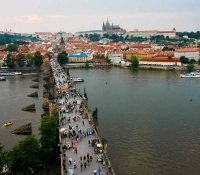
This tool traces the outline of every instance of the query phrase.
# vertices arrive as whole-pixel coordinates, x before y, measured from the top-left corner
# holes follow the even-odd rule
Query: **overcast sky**
[[[179,31],[195,31],[200,30],[200,0],[5,0],[1,0],[0,5],[0,31],[5,31],[6,29],[10,29],[14,32],[32,33],[35,32],[54,32],[63,31],[75,33],[76,31],[97,30],[102,28],[102,23],[108,19],[111,23],[121,25],[119,26],[129,31],[137,28],[140,30],[171,30],[175,27]]]

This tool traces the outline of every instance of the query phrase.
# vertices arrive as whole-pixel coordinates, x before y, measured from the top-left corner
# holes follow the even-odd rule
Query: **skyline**
[[[64,31],[74,33],[79,31],[92,30],[101,30],[103,22],[106,22],[107,18],[112,23],[117,24],[128,31],[134,30],[136,28],[140,30],[171,30],[175,27],[179,31],[196,31],[200,30],[200,25],[197,20],[200,16],[200,3],[195,0],[184,0],[184,2],[177,0],[169,0],[166,2],[162,2],[159,0],[154,0],[150,2],[147,0],[134,1],[128,0],[118,1],[120,0],[103,0],[99,1],[91,0],[74,0],[73,2],[68,0],[59,0],[55,1],[51,0],[43,0],[42,2],[38,0],[31,1],[21,0],[16,1],[14,0],[9,0],[1,2],[0,19],[1,23],[0,27],[0,31],[11,30],[14,32],[22,33],[45,32],[53,32]]]

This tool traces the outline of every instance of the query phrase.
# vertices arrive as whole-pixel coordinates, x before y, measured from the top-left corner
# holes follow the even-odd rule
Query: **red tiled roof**
[[[174,52],[199,52],[199,49],[197,48],[187,48],[183,49],[178,49]]]
[[[182,62],[177,58],[173,57],[169,58],[171,57],[161,57],[147,58],[143,57],[145,58],[140,59],[140,61],[144,61],[155,62]]]

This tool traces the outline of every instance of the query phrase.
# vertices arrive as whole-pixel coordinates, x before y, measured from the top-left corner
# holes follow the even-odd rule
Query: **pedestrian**
[[[65,164],[63,161],[63,165],[64,171],[66,169]]]
[[[82,122],[82,123],[84,127],[84,119]]]
[[[90,156],[88,152],[86,156],[87,158],[88,160]]]
[[[111,172],[111,165],[108,165],[109,172]]]
[[[80,159],[82,162],[82,156],[81,154]]]
[[[92,163],[92,155],[90,153],[90,160]]]
[[[94,175],[97,175],[97,170],[95,168],[93,172],[94,172]]]
[[[90,140],[88,140],[88,144],[90,147]]]
[[[98,175],[101,175],[101,168],[99,166],[98,171]]]
[[[74,170],[76,167],[76,161],[74,160],[73,164],[74,162]]]
[[[87,158],[88,166],[90,161],[90,156],[88,152],[87,154]]]
[[[75,146],[74,151],[77,155],[77,152],[78,148],[76,147]]]
[[[69,157],[69,162],[71,166],[72,160],[72,159],[73,158]]]
[[[103,160],[102,165],[102,169],[105,168],[106,168],[106,164],[105,160]]]
[[[68,175],[68,172],[66,168],[65,171],[65,175]]]
[[[80,164],[80,168],[82,172],[83,165],[82,161]]]
[[[86,156],[84,154],[83,160],[85,161],[86,160]]]
[[[86,161],[84,161],[84,167],[86,170]]]

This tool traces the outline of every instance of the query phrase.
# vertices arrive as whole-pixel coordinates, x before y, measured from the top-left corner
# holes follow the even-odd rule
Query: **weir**
[[[43,89],[45,90],[43,98],[43,109],[49,110],[41,116],[52,115],[58,119],[60,127],[59,137],[59,141],[58,145],[60,150],[61,168],[61,175],[65,175],[65,169],[69,171],[74,171],[74,174],[83,174],[87,173],[89,174],[93,174],[94,169],[102,168],[102,161],[98,162],[97,159],[97,155],[101,155],[107,163],[106,167],[103,169],[101,169],[101,174],[115,175],[115,173],[107,154],[107,143],[106,139],[99,136],[98,129],[98,112],[97,108],[93,113],[93,117],[88,107],[88,98],[84,88],[84,95],[80,94],[75,88],[73,80],[74,79],[70,80],[69,70],[67,70],[67,74],[62,70],[61,77],[56,75],[50,64],[44,69],[44,79],[43,77],[44,84]],[[64,131],[69,131],[69,125],[74,126],[74,130],[77,124],[86,134],[83,137],[81,133],[78,140],[74,137],[64,137]],[[93,156],[92,162],[87,162],[87,168],[84,169],[84,161],[81,161],[83,164],[83,172],[80,171],[80,159],[79,155],[86,155],[88,152]],[[69,113],[65,111],[68,111],[65,108],[66,98],[68,102],[67,104],[72,103],[75,99],[78,104],[76,107],[80,113],[79,114],[74,111]],[[77,153],[72,152],[72,148],[69,150],[63,151],[63,147],[69,142],[75,142],[78,149]],[[58,79],[68,86],[65,90],[64,87],[59,89],[56,85],[58,85]],[[73,115],[77,116],[75,122],[69,122],[66,120],[70,117],[73,118]],[[96,144],[98,140],[99,145],[102,145],[102,149],[100,153]],[[87,129],[92,127],[93,134],[88,134]],[[77,167],[76,169],[73,169],[73,163],[74,159],[76,161]],[[69,165],[68,157],[72,157],[72,165]],[[53,58],[57,68],[62,68],[57,63],[55,58]],[[88,145],[88,140],[92,141],[89,147]],[[66,159],[65,163],[63,160],[64,154]],[[61,91],[66,92],[59,96]],[[76,98],[71,96],[76,93]],[[66,121],[62,119],[65,115]],[[65,94],[69,95],[67,99]],[[52,63],[52,66],[55,66],[55,64]],[[65,113],[62,112],[64,109]]]

